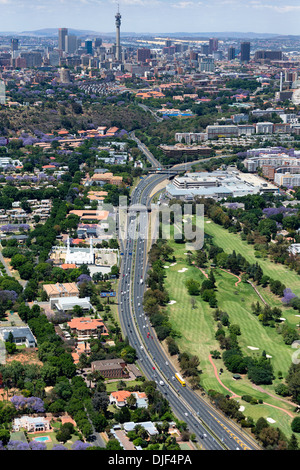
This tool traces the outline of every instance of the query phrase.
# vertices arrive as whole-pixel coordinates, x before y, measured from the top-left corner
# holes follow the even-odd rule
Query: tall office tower
[[[241,56],[240,58],[241,62],[249,62],[250,60],[250,42],[242,42],[241,45]]]
[[[212,54],[212,52],[217,51],[218,49],[218,39],[216,38],[212,38],[210,39],[209,40],[209,53]]]
[[[228,49],[228,60],[234,60],[235,58],[236,53],[235,48],[236,47],[230,46]]]
[[[121,16],[121,15],[119,12],[119,8],[118,6],[118,11],[116,15],[115,14],[116,24],[116,50],[115,57],[117,61],[120,61],[121,57],[121,53],[120,36]]]
[[[66,51],[66,38],[68,34],[68,29],[66,28],[59,28],[58,33],[58,46],[59,50],[64,51]]]
[[[201,46],[201,54],[208,55],[209,53],[209,46],[208,44],[204,44],[202,45]]]
[[[94,39],[94,47],[96,48],[101,47],[102,43],[102,38],[96,37]]]
[[[77,50],[77,36],[73,35],[67,35],[66,38],[65,49],[67,53],[72,54]]]
[[[137,51],[137,62],[146,62],[147,59],[150,59],[150,49],[148,48],[138,48]]]
[[[13,52],[18,50],[19,48],[19,39],[15,38],[12,38],[11,41],[11,51]]]
[[[85,42],[85,46],[87,54],[93,55],[93,45],[92,40],[86,40]]]
[[[166,39],[165,42],[165,47],[170,47],[172,45],[172,41],[170,39]]]

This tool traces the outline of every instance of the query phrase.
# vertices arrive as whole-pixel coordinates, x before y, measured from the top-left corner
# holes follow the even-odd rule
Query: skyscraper
[[[86,40],[85,42],[85,46],[87,53],[88,54],[93,55],[93,44],[92,40]]]
[[[58,46],[59,50],[64,51],[66,51],[66,37],[68,34],[68,29],[66,28],[59,28],[58,33]]]
[[[212,52],[217,51],[218,49],[218,39],[216,38],[212,38],[210,39],[209,40],[209,53],[212,54]]]
[[[228,60],[234,60],[235,58],[235,47],[231,46],[228,49]]]
[[[147,59],[150,59],[150,49],[148,48],[138,48],[137,51],[137,62],[146,62]]]
[[[241,45],[241,56],[240,58],[241,62],[249,62],[250,58],[250,42],[242,42]]]
[[[65,48],[66,52],[70,54],[74,53],[77,49],[77,36],[75,35],[67,35],[66,37]]]
[[[19,39],[15,38],[12,38],[11,41],[11,48],[12,52],[17,51],[19,47]]]
[[[121,53],[120,36],[121,16],[121,15],[119,12],[119,8],[118,6],[118,11],[116,15],[115,14],[116,24],[116,52],[115,57],[117,61],[120,61],[121,57]]]

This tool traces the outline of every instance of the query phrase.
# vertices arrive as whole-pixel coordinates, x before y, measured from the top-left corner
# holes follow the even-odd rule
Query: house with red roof
[[[147,395],[143,392],[131,392],[123,390],[119,390],[121,391],[112,392],[109,397],[110,403],[111,404],[115,405],[119,408],[123,407],[127,405],[127,400],[131,394],[132,395],[136,398],[136,404],[137,408],[147,408],[148,406],[148,400]]]

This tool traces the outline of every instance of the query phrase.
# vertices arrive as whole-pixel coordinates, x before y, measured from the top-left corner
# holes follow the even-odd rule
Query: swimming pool
[[[41,442],[50,441],[50,438],[47,436],[40,436],[42,437],[37,437],[33,439],[36,441]]]

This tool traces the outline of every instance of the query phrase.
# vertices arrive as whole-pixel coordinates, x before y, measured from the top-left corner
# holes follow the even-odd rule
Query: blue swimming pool
[[[38,437],[34,438],[35,441],[42,442],[48,441],[51,439],[47,436],[41,436],[43,437]]]

